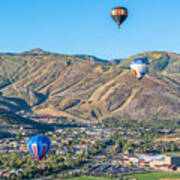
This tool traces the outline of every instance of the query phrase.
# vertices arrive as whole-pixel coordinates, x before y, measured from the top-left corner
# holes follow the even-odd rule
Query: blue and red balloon
[[[30,151],[37,160],[40,160],[44,158],[48,152],[50,148],[51,145],[51,141],[45,136],[35,136],[31,138],[30,138],[27,144],[28,144],[28,147]]]

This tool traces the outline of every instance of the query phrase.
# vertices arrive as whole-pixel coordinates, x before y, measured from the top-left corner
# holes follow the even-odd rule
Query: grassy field
[[[127,179],[127,180],[131,178],[136,178],[138,180],[160,180],[162,178],[179,178],[180,180],[180,172],[179,174],[169,173],[155,172],[157,173],[153,172],[155,173],[140,174],[126,176],[125,179]]]
[[[154,173],[140,174],[130,175],[124,176],[123,180],[124,178],[124,180],[128,180],[132,178],[136,178],[136,180],[160,180],[162,178],[175,178],[180,180],[180,172],[179,174],[171,173],[155,172]],[[95,177],[89,177],[85,176],[83,177],[71,178],[67,180],[112,180],[111,178]]]
[[[71,178],[67,180],[111,180],[109,178],[103,178],[103,177],[86,177],[85,175],[84,177],[78,177],[78,178]],[[111,179],[112,180],[112,179]]]
[[[167,153],[162,154],[164,155],[175,156],[180,156],[180,152],[171,152]]]

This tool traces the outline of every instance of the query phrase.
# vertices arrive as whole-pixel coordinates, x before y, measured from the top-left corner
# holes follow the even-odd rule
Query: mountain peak
[[[39,48],[35,48],[28,51],[31,52],[38,53],[45,52],[43,49]]]
[[[26,51],[20,54],[24,55],[41,55],[46,53],[46,51],[45,51],[40,48],[35,48],[28,51]]]

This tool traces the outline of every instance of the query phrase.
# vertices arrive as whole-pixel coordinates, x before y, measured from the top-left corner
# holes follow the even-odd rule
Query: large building
[[[175,165],[176,167],[180,167],[180,156],[169,156],[165,157],[165,164],[171,165]]]
[[[179,171],[179,168],[177,167],[180,167],[180,157],[178,156],[166,156],[162,159],[158,160],[153,160],[150,164],[151,167],[163,170],[177,171],[175,170]]]

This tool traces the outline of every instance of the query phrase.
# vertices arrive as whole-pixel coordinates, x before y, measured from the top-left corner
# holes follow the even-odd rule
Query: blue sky
[[[128,57],[132,55],[146,51],[159,50],[165,50],[180,53],[180,0],[1,0],[0,5],[0,52],[20,52],[35,48],[41,48],[48,51],[56,52],[66,54],[85,54],[94,55],[98,57],[107,59]],[[119,6],[119,5],[127,7],[129,10],[129,17],[122,27],[120,32],[110,16],[110,10],[115,6]]]

